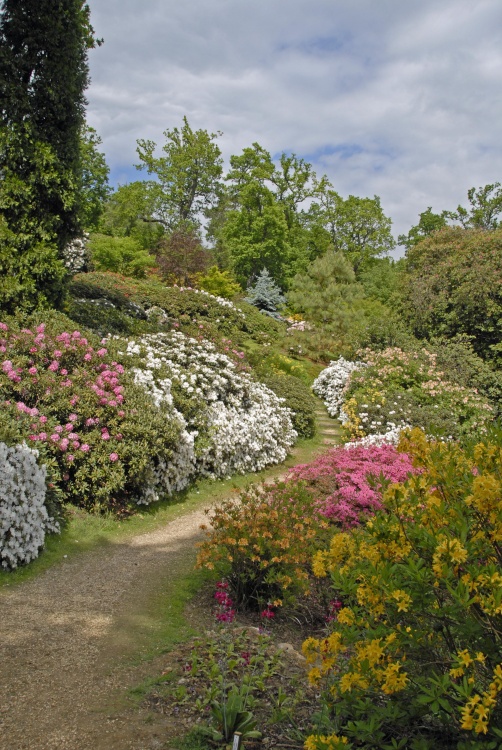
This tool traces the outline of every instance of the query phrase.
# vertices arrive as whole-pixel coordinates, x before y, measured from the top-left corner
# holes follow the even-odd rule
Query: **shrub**
[[[92,233],[89,240],[92,262],[97,271],[109,271],[140,278],[144,278],[148,269],[155,266],[155,259],[134,239],[130,237],[116,237],[98,233]]]
[[[417,750],[459,748],[474,750],[498,747],[502,733],[502,647],[499,635],[502,625],[502,590],[500,538],[502,526],[502,450],[499,443],[484,441],[464,451],[457,444],[429,443],[422,432],[414,429],[399,446],[411,454],[423,473],[401,484],[391,485],[384,494],[383,507],[364,527],[334,535],[329,551],[318,551],[313,562],[317,576],[330,576],[333,591],[341,604],[327,638],[308,638],[302,649],[311,665],[310,682],[325,686],[322,695],[324,718],[323,737],[312,735],[307,745],[311,749],[339,746],[367,748],[384,747]]]
[[[155,469],[160,462],[168,462],[173,471],[159,492],[166,494],[188,481],[186,471],[180,479],[176,459],[183,448],[184,441],[181,420],[167,403],[157,407],[119,363],[118,354],[108,350],[91,334],[84,335],[75,330],[68,319],[58,314],[41,314],[26,321],[22,329],[14,320],[1,324],[0,396],[5,414],[28,442],[39,447],[53,459],[54,481],[68,501],[88,507],[104,507],[129,501],[144,501],[156,482]]]
[[[232,299],[238,294],[242,292],[242,289],[230,272],[226,270],[222,271],[216,266],[212,266],[203,274],[199,274],[196,278],[197,286],[209,293],[215,296],[227,299]]]
[[[121,311],[136,317],[136,309],[140,317],[153,307],[163,310],[167,314],[169,321],[168,328],[175,327],[190,335],[198,335],[202,332],[205,338],[220,341],[222,337],[231,337],[239,345],[240,339],[252,337],[261,343],[270,338],[276,338],[282,329],[279,323],[263,315],[254,307],[242,302],[238,307],[227,299],[216,297],[203,290],[179,287],[169,287],[152,278],[145,280],[126,278],[117,274],[105,273],[89,273],[77,275],[69,288],[74,299],[108,299]],[[124,300],[129,301],[130,309],[124,304]]]
[[[308,387],[299,379],[291,375],[285,374],[266,377],[264,382],[278,397],[284,400],[285,406],[291,410],[293,427],[300,436],[307,438],[313,437],[316,431],[316,421],[315,417],[316,401],[312,396]]]
[[[301,484],[279,483],[273,485],[255,486],[241,493],[236,501],[228,500],[217,506],[210,514],[211,531],[206,528],[206,540],[199,545],[198,566],[218,571],[230,584],[233,599],[237,605],[260,609],[269,602],[271,606],[281,606],[284,599],[291,600],[308,589],[310,564],[313,549],[326,538],[328,524],[315,509],[311,495]]]
[[[331,363],[324,369],[313,383],[312,389],[316,395],[323,399],[328,412],[331,417],[339,417],[341,408],[342,408],[351,373],[362,368],[364,364],[360,362],[350,362],[341,357]]]
[[[172,404],[182,413],[189,431],[195,436],[196,464],[199,473],[216,477],[259,470],[270,464],[284,460],[297,435],[292,426],[290,412],[270,389],[254,381],[246,373],[237,373],[235,363],[226,355],[218,352],[212,343],[189,338],[179,331],[152,335],[124,343],[124,353],[132,357],[136,381],[146,389],[157,404]]]
[[[36,451],[30,450],[25,444],[9,447],[0,441],[0,561],[3,568],[13,569],[22,563],[27,563],[36,558],[44,543],[46,532],[59,532],[59,524],[49,516],[45,505],[46,483],[46,471],[44,466],[37,466]]]
[[[493,407],[473,390],[450,382],[436,366],[436,355],[426,350],[405,352],[398,348],[390,348],[380,352],[366,350],[359,354],[367,366],[352,374],[347,390],[344,395],[344,425],[350,438],[354,439],[408,425],[421,427],[430,435],[458,438],[482,432],[493,417]]]
[[[382,508],[382,492],[390,483],[401,482],[416,471],[407,455],[399,452],[391,445],[365,447],[359,446],[334,448],[307,464],[295,466],[288,474],[288,480],[304,482],[312,493],[317,508],[328,519],[346,528],[358,525],[364,517]]]

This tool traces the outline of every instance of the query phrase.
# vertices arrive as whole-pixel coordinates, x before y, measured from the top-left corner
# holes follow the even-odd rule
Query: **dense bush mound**
[[[267,386],[279,397],[284,400],[285,405],[292,411],[292,418],[293,426],[297,433],[302,437],[309,438],[314,436],[316,429],[315,413],[316,405],[315,399],[313,398],[307,385],[298,378],[294,376],[283,373],[283,374],[266,377],[264,381]]]
[[[341,358],[323,371],[313,385],[314,391],[323,398],[331,415],[340,417],[344,423],[347,440],[362,441],[366,444],[397,441],[402,427],[419,426],[428,434],[450,438],[463,438],[482,433],[493,419],[496,410],[486,397],[479,395],[475,389],[450,381],[437,364],[437,354],[425,349],[417,351],[403,351],[397,347],[378,352],[367,350],[359,352],[360,362],[350,363]],[[495,391],[497,383],[496,379],[490,383]],[[453,377],[458,381],[461,377],[453,372]]]
[[[209,342],[196,340],[176,331],[149,335],[125,343],[124,354],[133,357],[135,378],[151,396],[156,404],[173,404],[184,416],[187,429],[195,438],[195,463],[197,473],[215,477],[260,470],[266,466],[283,460],[297,436],[291,422],[291,414],[274,392],[245,373],[238,373],[234,362]]]
[[[186,333],[200,335],[207,339],[221,340],[222,336],[229,336],[237,340],[249,337],[262,341],[276,337],[283,327],[275,321],[263,315],[251,305],[241,302],[238,307],[228,299],[217,297],[203,290],[175,286],[169,287],[152,278],[145,280],[133,279],[111,273],[94,273],[76,275],[70,286],[71,300],[69,310],[72,318],[92,328],[97,328],[101,334],[117,332],[121,329],[124,333],[145,331],[149,328],[138,324],[137,319],[153,308],[154,326],[151,330],[159,330],[159,316],[164,328],[177,327]],[[93,310],[105,307],[121,317],[123,328],[113,327],[113,315],[107,328],[107,316],[102,315],[99,319],[93,319]]]
[[[118,361],[118,354],[91,334],[82,335],[65,316],[53,313],[33,317],[23,329],[13,321],[1,324],[0,396],[4,413],[3,423],[7,420],[17,425],[17,431],[34,447],[40,446],[53,460],[55,471],[53,479],[67,501],[87,507],[112,507],[115,503],[142,502],[148,494],[153,472],[160,460],[174,467],[182,446],[183,418],[167,403],[156,405]],[[167,492],[186,483],[187,479],[171,473],[163,489]]]
[[[27,563],[36,558],[44,543],[46,532],[59,532],[59,523],[50,517],[45,505],[46,487],[46,467],[37,465],[36,452],[23,445],[9,447],[0,441],[0,565],[4,568],[12,569],[23,563]]]
[[[404,296],[403,313],[417,336],[428,338],[439,335],[452,337],[460,333],[472,336],[473,346],[476,352],[485,358],[494,358],[500,354],[502,323],[502,229],[488,230],[470,230],[448,227],[434,233],[408,250],[403,292]]]
[[[309,638],[304,644],[304,652],[311,665],[310,681],[319,687],[324,717],[323,736],[312,736],[305,745],[314,750],[341,747],[363,748],[390,747],[423,750],[470,748],[476,750],[498,747],[502,734],[502,645],[499,636],[502,626],[500,537],[502,526],[502,452],[499,440],[482,442],[471,449],[462,450],[455,443],[429,443],[417,429],[401,445],[423,470],[422,474],[388,488],[383,497],[383,508],[364,526],[334,535],[329,551],[318,552],[313,563],[316,575],[331,578],[332,595],[340,603],[327,638]]]
[[[382,492],[389,483],[401,482],[416,471],[407,455],[398,451],[391,445],[365,447],[361,446],[335,448],[308,464],[295,466],[288,474],[288,480],[305,482],[319,511],[330,520],[346,528],[357,526],[367,515],[382,509]]]

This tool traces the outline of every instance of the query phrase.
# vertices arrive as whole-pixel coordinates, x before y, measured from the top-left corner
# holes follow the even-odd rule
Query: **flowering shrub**
[[[427,434],[458,438],[481,432],[493,417],[493,410],[489,403],[474,390],[449,382],[444,374],[436,367],[436,355],[426,350],[406,352],[398,348],[390,348],[380,352],[366,350],[360,353],[365,366],[352,374],[344,397],[343,414],[349,438],[355,439],[409,425],[421,427]]]
[[[44,322],[20,329],[14,322],[0,324],[0,397],[4,414],[18,427],[18,432],[30,443],[41,448],[54,461],[56,471],[53,479],[68,501],[88,507],[106,507],[117,502],[148,500],[157,468],[162,463],[167,464],[176,475],[177,456],[183,453],[182,424],[168,404],[155,405],[142,389],[135,385],[132,378],[109,350],[92,336],[88,338],[76,330],[67,329],[68,319],[58,314],[44,314]],[[178,481],[171,475],[165,476],[163,492],[167,494]]]
[[[3,568],[14,569],[21,563],[27,563],[36,558],[44,542],[46,532],[59,532],[59,524],[50,517],[45,506],[46,482],[46,469],[37,465],[36,452],[23,445],[9,447],[0,441],[0,561]]]
[[[284,598],[292,598],[308,589],[310,562],[313,550],[327,538],[328,522],[317,512],[310,493],[300,485],[279,483],[273,485],[255,486],[240,494],[237,501],[226,500],[210,512],[211,530],[206,529],[206,540],[199,545],[198,566],[216,570],[225,576],[230,585],[234,601],[239,606],[245,605],[274,614],[271,607],[280,606]]]
[[[404,481],[409,475],[417,472],[410,459],[405,453],[398,452],[393,446],[387,444],[380,446],[363,447],[359,446],[334,448],[308,464],[296,466],[289,471],[288,479],[294,482],[303,481],[312,492],[317,506],[324,516],[346,528],[358,525],[362,517],[382,508],[382,490],[391,483]]]
[[[424,471],[401,484],[391,485],[384,494],[383,507],[366,525],[334,535],[329,551],[319,551],[314,558],[314,572],[319,576],[330,576],[334,592],[342,604],[331,624],[332,632],[325,638],[309,638],[302,647],[311,667],[309,678],[313,684],[324,686],[323,699],[327,723],[323,737],[312,735],[307,746],[313,750],[338,746],[367,748],[386,747],[421,749],[464,748],[498,748],[502,734],[502,586],[500,541],[502,532],[502,450],[499,442],[483,442],[463,451],[456,443],[429,443],[422,432],[414,429],[400,444]]]
[[[156,404],[173,404],[184,416],[188,432],[194,436],[196,469],[199,474],[219,477],[259,470],[270,464],[282,462],[297,436],[291,422],[290,412],[273,392],[265,386],[252,380],[248,375],[236,372],[236,366],[229,357],[218,352],[214,345],[206,341],[199,341],[176,332],[153,334],[127,343],[125,354],[134,357],[136,382],[150,393]]]
[[[347,388],[350,376],[353,371],[359,369],[363,366],[361,362],[350,362],[341,357],[335,361],[331,361],[330,365],[323,370],[314,382],[312,389],[316,395],[323,399],[330,416],[336,418],[340,416],[340,411],[344,401],[344,395]]]

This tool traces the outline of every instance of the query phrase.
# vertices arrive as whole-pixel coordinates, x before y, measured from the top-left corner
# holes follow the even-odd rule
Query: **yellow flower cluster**
[[[348,750],[349,746],[349,742],[346,737],[333,734],[328,736],[318,735],[312,735],[306,739],[304,746],[305,750],[342,750],[340,749]]]
[[[468,700],[461,710],[462,718],[461,729],[472,730],[478,734],[484,734],[488,733],[490,714],[497,703],[497,695],[502,692],[502,664],[498,664],[493,671],[492,680],[489,684],[487,689],[480,694],[476,693]]]
[[[390,485],[383,496],[384,511],[354,530],[335,533],[328,550],[315,553],[313,569],[316,576],[331,578],[334,592],[344,605],[337,613],[332,635],[324,639],[307,639],[303,651],[311,668],[310,679],[314,685],[326,678],[331,699],[353,701],[371,696],[378,701],[405,690],[413,679],[420,700],[421,686],[442,678],[444,709],[452,719],[452,731],[488,734],[501,717],[502,691],[502,648],[498,639],[502,623],[502,449],[486,442],[469,451],[453,443],[433,443],[418,429],[404,434],[398,449],[406,451],[423,471],[403,484]],[[474,632],[479,643],[490,643],[490,651],[470,651]],[[408,690],[403,702],[416,700]],[[311,744],[309,748],[319,750],[321,745]],[[450,643],[458,649],[452,653]]]

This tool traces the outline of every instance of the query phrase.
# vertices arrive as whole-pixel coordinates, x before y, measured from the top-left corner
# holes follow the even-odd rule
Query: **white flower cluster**
[[[377,434],[372,434],[354,441],[345,443],[344,447],[348,448],[362,446],[362,447],[379,446],[386,444],[397,445],[399,441],[401,432],[406,429],[411,429],[411,425],[392,425],[385,433]]]
[[[136,382],[144,387],[158,406],[162,403],[173,406],[171,388],[174,383],[190,397],[197,400],[199,407],[196,420],[187,424],[182,415],[173,408],[173,414],[183,425],[180,454],[156,469],[158,477],[165,471],[173,473],[173,465],[177,470],[177,483],[186,480],[185,487],[194,472],[202,476],[223,477],[231,474],[260,470],[266,466],[283,461],[298,435],[292,426],[291,412],[275,394],[263,384],[255,382],[246,374],[238,373],[232,360],[219,352],[212,343],[189,338],[180,332],[149,334],[136,341],[129,341],[126,353],[140,358],[141,364],[134,370]]]
[[[173,286],[181,291],[188,291],[196,293],[212,299],[222,306],[229,308],[239,313],[241,317],[245,318],[245,315],[240,308],[236,307],[231,301],[227,299],[210,293],[202,289],[195,288],[189,287],[180,287],[176,285]]]
[[[12,569],[21,563],[27,563],[36,558],[44,543],[46,531],[59,532],[59,525],[49,517],[45,506],[46,482],[46,468],[38,466],[36,458],[37,453],[24,445],[10,447],[0,442],[0,559],[2,567]]]
[[[89,234],[84,234],[82,238],[77,238],[70,242],[64,249],[62,254],[64,264],[70,273],[74,274],[82,272],[88,269],[91,256],[88,247]]]
[[[345,391],[348,383],[351,372],[367,365],[361,362],[350,362],[341,357],[335,361],[331,361],[329,366],[322,371],[314,382],[312,388],[315,394],[319,396],[324,402],[330,416],[336,418],[341,417],[341,408],[343,404]]]

